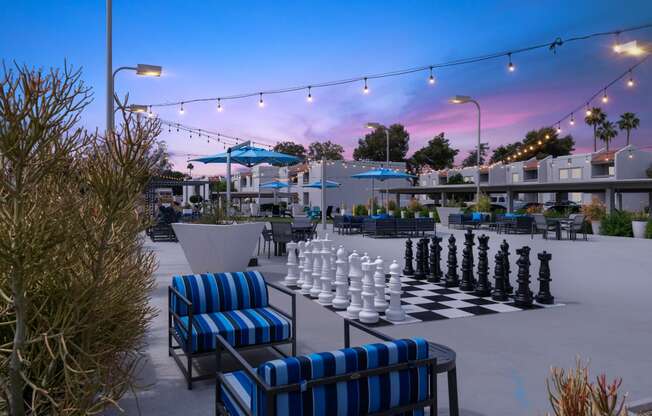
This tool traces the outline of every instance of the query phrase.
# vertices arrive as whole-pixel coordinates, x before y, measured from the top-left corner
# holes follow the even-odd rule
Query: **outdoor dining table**
[[[295,240],[298,241],[305,240],[307,239],[311,236],[313,228],[312,225],[306,226],[294,226],[293,224],[292,229],[292,234]]]
[[[551,225],[554,225],[555,229],[555,236],[557,240],[561,240],[562,239],[561,234],[562,229],[562,225],[572,222],[572,220],[568,218],[546,218],[546,222]]]

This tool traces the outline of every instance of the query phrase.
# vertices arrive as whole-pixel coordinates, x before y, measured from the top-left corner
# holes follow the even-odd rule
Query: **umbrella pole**
[[[230,210],[231,200],[231,148],[227,148],[227,161],[226,182],[227,180],[226,189],[226,216],[228,219]]]
[[[321,205],[322,227],[324,231],[327,229],[326,219],[327,220],[326,214],[325,199],[325,161],[326,160],[322,159],[321,164]]]
[[[371,212],[368,214],[373,215],[374,215],[374,179],[372,178],[371,196],[370,205],[371,208],[370,209]]]

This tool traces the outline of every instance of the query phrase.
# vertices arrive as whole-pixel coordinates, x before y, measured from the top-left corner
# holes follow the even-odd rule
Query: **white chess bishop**
[[[375,289],[373,276],[375,267],[375,262],[366,261],[362,263],[363,279],[363,287],[362,291],[363,305],[362,309],[359,313],[359,320],[363,323],[372,324],[378,322],[379,318],[379,315],[374,306]],[[364,256],[368,259],[370,257]]]
[[[349,257],[349,275],[350,285],[349,289],[350,299],[350,303],[347,309],[347,316],[352,319],[358,319],[358,315],[362,308],[362,301],[361,297],[362,287],[361,278],[362,280],[361,259],[357,252],[355,250]]]
[[[385,298],[386,290],[385,271],[384,266],[384,262],[380,256],[378,256],[375,262],[375,268],[374,279],[375,291],[374,306],[376,311],[383,314],[388,307],[388,303]]]
[[[321,254],[322,240],[318,239],[313,246],[313,254],[312,277],[312,287],[309,293],[311,298],[317,298],[321,292]]]
[[[331,274],[332,270],[331,265],[331,257],[332,253],[330,246],[331,241],[326,238],[322,242],[322,249],[321,253],[322,259],[321,287],[321,291],[318,296],[319,303],[323,305],[332,305],[333,295],[331,286],[332,280]]]
[[[295,286],[298,279],[298,268],[297,257],[296,253],[297,243],[293,241],[287,243],[288,260],[286,264],[288,269],[287,275],[285,277],[283,283],[287,286]]]
[[[402,291],[400,277],[400,267],[395,259],[389,268],[390,280],[389,284],[390,304],[385,314],[386,319],[393,322],[397,322],[405,320],[405,312],[401,304],[401,297]]]
[[[336,259],[335,263],[336,265],[335,280],[336,294],[332,304],[334,308],[342,310],[347,308],[349,304],[348,295],[348,279],[347,274],[348,264],[346,252],[341,244],[336,253]]]
[[[300,288],[302,287],[304,278],[304,274],[303,270],[305,265],[305,250],[307,242],[301,241],[298,244],[298,279],[296,285]]]
[[[313,282],[312,274],[313,256],[313,250],[314,240],[307,242],[304,254],[305,258],[304,267],[303,274],[304,272],[303,283],[301,289],[301,293],[306,295],[310,294],[312,288]]]

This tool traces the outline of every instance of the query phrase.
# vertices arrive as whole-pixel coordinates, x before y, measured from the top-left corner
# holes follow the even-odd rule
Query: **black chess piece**
[[[443,275],[441,268],[441,251],[442,251],[440,243],[441,243],[442,239],[441,237],[433,236],[431,240],[429,259],[430,265],[430,272],[429,276],[428,281],[435,283],[439,283],[442,279]]]
[[[412,239],[408,238],[405,244],[405,266],[402,272],[404,276],[414,276],[413,261],[413,250],[412,248],[413,244]]]
[[[495,256],[495,260],[494,275],[495,284],[494,288],[491,293],[492,299],[496,301],[506,301],[509,299],[505,290],[504,265],[504,256],[502,252],[498,251]]]
[[[530,263],[529,257],[530,249],[527,245],[515,251],[519,257],[517,261],[518,268],[517,279],[517,288],[514,297],[515,305],[519,307],[526,308],[531,306],[533,302],[533,296],[530,287],[530,271],[529,273]]]
[[[491,295],[492,286],[488,278],[488,254],[487,256],[489,236],[483,234],[478,237],[479,244],[478,263],[478,278],[474,294],[481,297],[486,297]]]
[[[539,291],[535,298],[538,303],[545,304],[554,304],[554,296],[551,295],[550,288],[551,274],[550,270],[549,263],[552,257],[551,253],[544,251],[538,254],[537,256],[540,262],[539,277],[538,276],[539,286]]]
[[[474,262],[473,255],[473,246],[475,245],[474,241],[475,237],[470,227],[464,235],[465,238],[462,261],[462,275],[460,283],[460,290],[465,291],[473,291],[475,288],[475,279],[473,273]]]
[[[429,254],[429,249],[428,242],[429,244],[429,240],[427,237],[422,239],[423,247],[423,267],[426,278],[430,275]]]
[[[426,263],[426,259],[424,255],[424,241],[421,239],[417,241],[416,262],[416,269],[414,273],[414,278],[421,280],[426,278],[426,274],[424,268],[424,264]]]
[[[504,262],[505,288],[507,293],[512,294],[514,289],[510,282],[510,278],[511,268],[509,258],[509,245],[505,239],[502,243],[499,249],[503,252]]]
[[[448,242],[448,256],[447,265],[448,269],[446,275],[445,283],[445,287],[455,287],[459,286],[459,277],[457,271],[457,253],[456,240],[454,235],[450,235]]]

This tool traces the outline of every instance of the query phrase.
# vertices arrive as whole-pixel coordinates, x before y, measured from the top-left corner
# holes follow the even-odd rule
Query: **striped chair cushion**
[[[427,368],[423,366],[418,368],[410,369],[328,385],[323,385],[300,392],[281,393],[275,397],[276,415],[361,415],[385,410],[427,399],[428,383]],[[257,370],[262,379],[272,386],[282,385],[381,367],[410,360],[428,358],[427,341],[418,338],[381,343],[369,344],[360,347],[343,349],[332,352],[311,354],[306,356],[292,357],[271,361],[260,366]],[[265,394],[254,385],[252,406],[254,415],[265,415]],[[420,409],[409,413],[415,415],[422,415],[424,410]]]
[[[192,353],[214,351],[216,347],[215,335],[219,333],[229,344],[235,347],[261,344],[286,340],[290,338],[292,329],[291,324],[284,316],[268,307],[264,308],[246,309],[193,315],[192,338]],[[187,334],[181,325],[176,324],[176,330],[184,342],[182,346],[186,349]],[[189,317],[181,317],[182,324],[187,326]]]
[[[234,416],[245,416],[246,412],[242,408],[234,399],[236,395],[245,405],[250,406],[251,400],[251,394],[253,386],[250,377],[243,371],[237,371],[235,372],[225,374],[225,378],[224,383],[221,387],[221,401],[228,412],[229,415]],[[227,384],[230,390],[227,390]],[[232,390],[234,394],[231,393]]]
[[[199,314],[251,308],[263,308],[268,306],[268,292],[263,276],[257,271],[248,271],[244,272],[222,273],[210,273],[190,275],[174,276],[172,282],[172,287],[193,303],[193,314]],[[188,316],[188,309],[186,305],[172,296],[172,308],[180,316]]]

